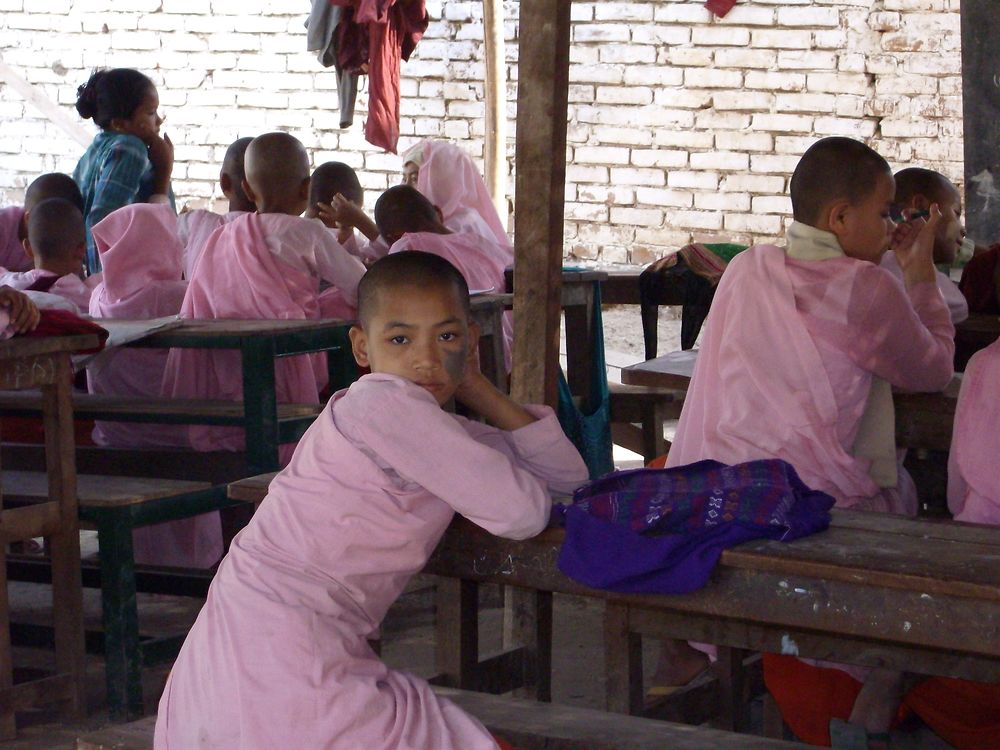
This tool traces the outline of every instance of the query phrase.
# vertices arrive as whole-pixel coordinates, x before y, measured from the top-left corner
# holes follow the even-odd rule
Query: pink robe
[[[873,264],[842,256],[820,261],[791,260],[780,247],[760,245],[731,260],[717,290],[667,466],[675,466],[709,458],[732,464],[754,459],[781,458],[791,463],[805,483],[833,495],[838,506],[914,514],[916,498],[905,498],[894,488],[880,488],[868,473],[872,462],[851,454],[874,374],[895,386],[914,391],[941,391],[951,379],[954,328],[938,288],[926,282],[905,292],[891,275]]]
[[[194,270],[181,310],[181,317],[216,319],[304,320],[319,318],[319,281],[322,277],[339,290],[350,309],[356,308],[357,285],[366,268],[337,245],[320,222],[282,214],[245,214],[213,232]],[[221,399],[239,401],[243,399],[242,369],[239,351],[195,349],[173,349],[169,355],[162,393],[179,398]],[[276,395],[279,403],[318,403],[323,359],[316,355],[286,358],[276,361]],[[243,429],[195,425],[188,429],[190,443],[196,450],[244,450]],[[292,450],[288,446],[283,451],[286,460]]]
[[[193,269],[211,234],[220,227],[245,214],[241,211],[231,211],[224,214],[219,214],[203,209],[198,209],[181,213],[177,218],[177,234],[183,247],[183,262],[184,278],[190,279]]]
[[[528,538],[546,527],[550,508],[549,489],[570,490],[586,480],[586,468],[548,407],[529,407],[540,420],[510,433],[443,412],[429,394],[400,377],[375,373],[336,394],[302,440],[289,466],[273,480],[269,493],[250,524],[235,539],[214,580],[207,600],[177,658],[160,702],[154,744],[156,750],[308,748],[312,750],[495,750],[495,742],[478,721],[432,693],[424,679],[387,668],[366,644],[411,576],[422,569],[456,511],[492,533],[509,538]]]
[[[476,234],[503,244],[510,244],[505,225],[498,215],[482,176],[471,157],[459,147],[447,141],[425,140],[404,154],[404,161],[413,161],[419,165],[417,189],[441,211],[444,225],[455,232]]]
[[[936,271],[937,284],[948,307],[953,325],[967,320],[969,314],[969,306],[958,285],[946,274],[940,271]],[[902,285],[903,281],[903,274],[895,254],[887,251],[883,256],[880,266],[891,273]]]
[[[461,272],[471,290],[492,290],[496,293],[503,293],[505,286],[504,269],[513,263],[513,250],[507,242],[500,243],[473,233],[463,233],[441,234],[421,232],[406,234],[391,246],[389,254],[412,250],[418,250],[432,253],[448,260]],[[510,373],[513,332],[512,312],[505,312],[502,321],[504,344],[505,368]]]
[[[0,209],[0,267],[8,271],[27,271],[33,267],[32,261],[25,252],[21,240],[18,235],[19,229],[24,213],[23,207],[17,206],[10,206]]]
[[[148,319],[178,314],[188,283],[182,279],[182,247],[176,235],[176,217],[170,205],[137,203],[115,210],[93,227],[93,234],[103,268],[103,281],[96,288],[90,302],[90,314],[95,318]],[[191,518],[139,528],[133,531],[135,560],[143,564],[206,568],[216,563],[222,555],[222,535],[218,512]],[[125,348],[107,352],[88,365],[88,390],[96,394],[138,397],[156,397],[160,395],[168,350]],[[187,442],[187,428],[182,426],[139,424],[97,421],[93,434],[95,444],[123,448],[183,447]]]
[[[40,280],[45,279],[58,278],[45,292],[58,296],[71,303],[76,314],[87,314],[92,293],[94,289],[101,280],[100,274],[95,274],[83,279],[73,274],[69,274],[59,277],[53,272],[41,269],[32,269],[27,271],[0,273],[0,285],[5,285],[18,290],[26,290]]]
[[[997,439],[997,426],[1000,421],[1000,340],[973,355],[964,373],[955,418],[948,470],[948,504],[956,520],[1000,525],[1000,470],[996,467],[1000,461],[1000,443]]]

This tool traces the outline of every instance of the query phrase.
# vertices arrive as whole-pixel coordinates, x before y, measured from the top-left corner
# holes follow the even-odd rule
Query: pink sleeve
[[[920,283],[904,291],[889,274],[874,266],[871,273],[858,274],[848,310],[850,340],[845,342],[848,355],[858,366],[886,380],[896,387],[917,391],[939,391],[947,386],[953,374],[954,330],[948,309],[935,282]]]
[[[442,410],[430,395],[407,381],[389,376],[367,376],[355,384],[340,406],[344,420],[337,422],[350,438],[361,442],[402,477],[419,485],[492,534],[518,539],[533,536],[546,527],[549,516],[551,501],[545,479],[532,472],[544,466],[540,473],[554,473],[565,479],[575,468],[559,466],[566,458],[560,441],[555,439],[553,420],[541,420],[510,435],[506,442],[508,450],[499,450],[473,438],[458,419]]]
[[[357,306],[357,286],[366,269],[361,261],[347,252],[325,227],[321,232],[315,233],[317,238],[315,255],[317,271],[320,277],[337,287],[341,292],[345,301],[352,307]]]

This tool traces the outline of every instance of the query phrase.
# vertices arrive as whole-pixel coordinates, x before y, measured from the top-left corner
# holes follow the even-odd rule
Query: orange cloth
[[[493,735],[493,737],[500,749],[501,750],[516,750],[513,746],[501,739]]]
[[[794,657],[764,654],[763,661],[765,684],[779,706],[785,721],[799,739],[814,745],[830,746],[829,723],[832,718],[848,719],[862,684],[841,670],[812,666]],[[897,717],[897,723],[913,712],[937,734],[960,750],[991,750],[997,747],[997,738],[1000,734],[1000,685],[937,677],[924,680],[906,694]]]

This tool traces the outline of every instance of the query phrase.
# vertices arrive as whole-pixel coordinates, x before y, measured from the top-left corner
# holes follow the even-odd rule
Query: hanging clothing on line
[[[369,99],[365,135],[366,141],[396,154],[399,131],[400,103],[400,60],[408,60],[429,23],[424,0],[329,0],[330,4],[340,8],[340,18],[336,24],[332,43],[335,47],[338,69],[356,75],[365,74],[369,75]],[[329,28],[329,20],[321,24],[317,13],[316,27]],[[345,109],[342,104],[341,122],[343,127]]]
[[[307,50],[317,52],[318,61],[325,67],[334,67],[337,75],[338,101],[340,115],[339,128],[348,128],[353,124],[359,77],[358,71],[345,68],[338,61],[338,43],[337,28],[346,14],[349,18],[353,15],[352,9],[332,4],[330,0],[313,0],[311,13],[305,25],[307,29]]]

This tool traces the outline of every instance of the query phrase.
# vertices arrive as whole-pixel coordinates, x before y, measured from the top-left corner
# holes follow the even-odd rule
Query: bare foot
[[[693,679],[710,666],[710,661],[707,655],[691,647],[686,641],[678,640],[663,640],[660,644],[660,656],[656,670],[652,677],[651,684],[655,687],[673,687],[686,685]]]

